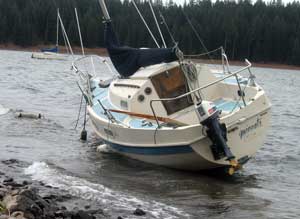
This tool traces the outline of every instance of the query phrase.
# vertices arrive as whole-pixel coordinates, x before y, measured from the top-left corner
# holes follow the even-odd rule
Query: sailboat
[[[41,52],[33,52],[31,57],[36,59],[40,59],[57,60],[65,60],[69,57],[66,55],[60,54],[59,51],[59,30],[60,22],[62,22],[60,16],[59,9],[57,9],[57,17],[56,34],[56,43],[55,47],[51,48],[43,48],[42,47]],[[65,35],[63,34],[65,41]]]
[[[252,158],[263,144],[269,126],[271,113],[271,104],[263,88],[255,82],[255,77],[251,71],[251,63],[245,59],[245,66],[235,71],[225,71],[229,66],[226,55],[222,52],[222,58],[226,60],[223,64],[224,73],[217,76],[210,67],[204,64],[194,64],[191,60],[187,60],[176,44],[173,48],[140,49],[121,46],[114,32],[112,23],[104,0],[99,0],[105,19],[105,44],[112,63],[119,75],[105,81],[96,74],[93,57],[86,56],[73,62],[73,68],[78,76],[78,84],[87,103],[87,110],[94,132],[114,151],[122,155],[145,162],[172,168],[191,171],[208,170],[212,171],[216,168],[224,168],[229,174],[233,174]],[[91,63],[93,71],[86,71],[81,69],[79,63],[86,58],[85,64]],[[98,57],[103,67],[107,66],[107,73],[112,71],[106,59]],[[240,76],[242,72],[248,73],[249,77]]]

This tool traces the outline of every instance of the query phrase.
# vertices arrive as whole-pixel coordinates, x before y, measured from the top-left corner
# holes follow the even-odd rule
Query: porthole
[[[152,93],[152,89],[150,87],[146,87],[144,91],[146,95],[150,95]]]
[[[145,96],[143,95],[139,95],[138,97],[138,101],[141,102],[143,102],[145,98]]]

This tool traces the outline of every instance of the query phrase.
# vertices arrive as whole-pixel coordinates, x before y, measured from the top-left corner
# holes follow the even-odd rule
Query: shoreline
[[[50,48],[55,46],[53,45],[45,45],[41,44],[41,45],[23,47],[13,44],[0,44],[0,50],[18,51],[29,52],[40,52],[41,47],[42,48]],[[290,65],[286,64],[272,63],[273,62],[265,63],[253,62],[249,61],[252,63],[252,67],[267,68],[279,69],[288,70],[300,70],[300,66]],[[105,48],[95,47],[97,48],[84,48],[86,54],[90,55],[92,54],[102,56],[108,56],[108,54]],[[196,59],[195,59],[191,59],[197,63],[202,62],[200,63],[211,64],[216,64],[221,65],[221,60]],[[245,62],[241,61],[233,60],[228,62],[232,66],[245,66]],[[74,54],[81,54],[81,47],[75,46],[77,47],[72,47]],[[59,51],[62,53],[67,53],[66,48],[62,46],[59,46]]]
[[[17,159],[9,159],[7,160],[0,160],[0,165],[1,169],[0,174],[0,219],[64,219],[76,219],[117,218],[121,219],[126,218],[130,218],[148,215],[140,206],[135,206],[131,209],[128,208],[128,213],[121,213],[117,210],[113,211],[106,211],[106,205],[100,201],[98,202],[87,199],[85,199],[68,192],[68,191],[40,181],[31,179],[28,176],[18,173],[21,168],[24,168],[24,162]]]

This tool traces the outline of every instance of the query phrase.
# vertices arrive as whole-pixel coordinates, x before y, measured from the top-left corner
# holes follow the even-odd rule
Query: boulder
[[[16,211],[12,213],[11,216],[12,217],[16,219],[25,219],[24,214],[24,212],[20,211]]]
[[[137,216],[142,216],[146,215],[146,212],[139,208],[138,208],[132,213]]]
[[[81,210],[78,211],[78,212],[73,215],[72,215],[71,219],[96,219],[94,218],[96,217],[92,216],[86,212]]]

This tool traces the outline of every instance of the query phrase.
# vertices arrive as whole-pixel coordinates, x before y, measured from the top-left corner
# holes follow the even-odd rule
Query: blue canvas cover
[[[121,46],[112,27],[111,21],[105,21],[105,42],[108,52],[113,64],[120,75],[124,77],[128,77],[134,74],[140,67],[144,67],[165,62],[170,62],[178,60],[178,58],[176,55],[176,48],[163,48],[147,49],[143,49],[133,48],[125,46]]]
[[[53,47],[55,48],[44,48],[40,50],[43,52],[49,52],[58,53],[58,47]]]

